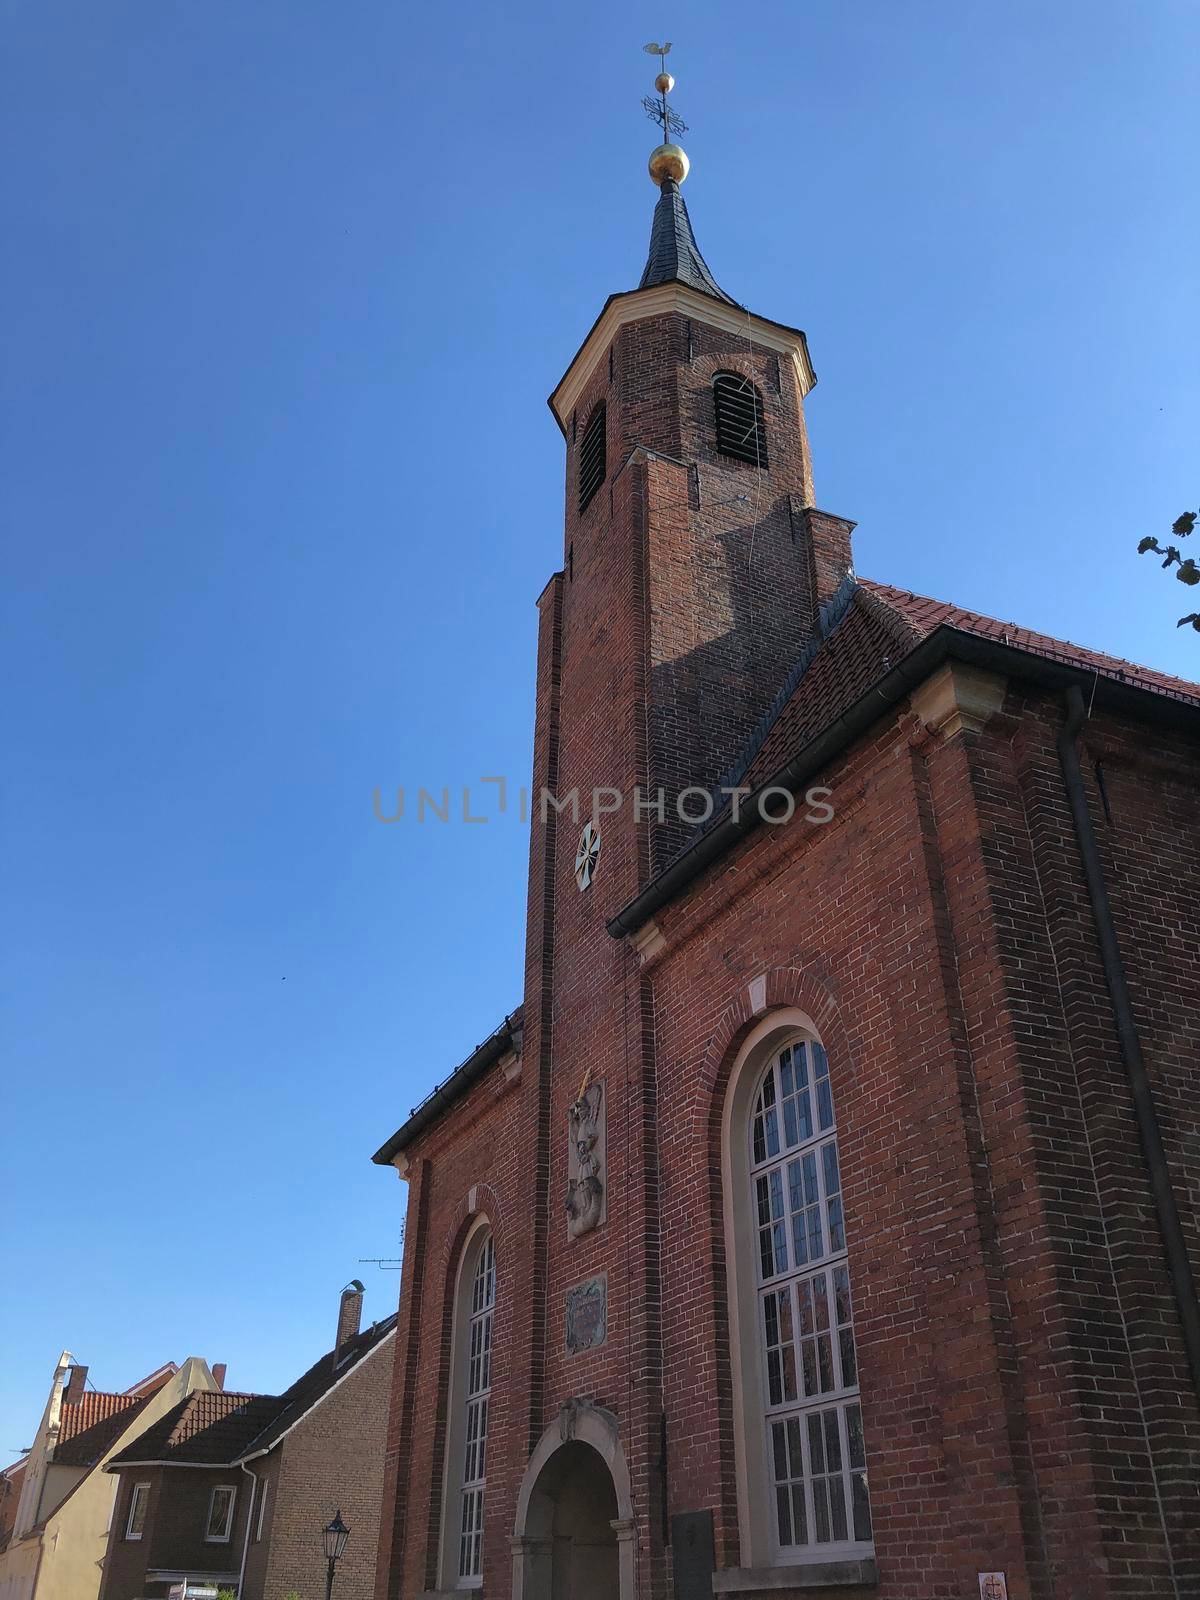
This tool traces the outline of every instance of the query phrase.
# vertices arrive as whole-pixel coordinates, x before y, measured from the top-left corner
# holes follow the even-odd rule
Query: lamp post
[[[334,1518],[322,1531],[323,1548],[327,1563],[326,1600],[331,1600],[336,1564],[343,1555],[350,1532],[349,1528],[342,1522],[340,1508]]]

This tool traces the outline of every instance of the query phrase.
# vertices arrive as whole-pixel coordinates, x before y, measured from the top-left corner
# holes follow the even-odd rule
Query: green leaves
[[[1138,554],[1155,553],[1163,557],[1161,565],[1165,569],[1176,566],[1176,579],[1188,586],[1200,585],[1200,570],[1194,558],[1183,558],[1177,546],[1170,544],[1164,547],[1154,536],[1146,536],[1138,543]],[[1187,537],[1194,531],[1200,512],[1188,511],[1178,516],[1172,525],[1172,533],[1178,537]],[[1189,624],[1200,633],[1200,613],[1192,613],[1179,619],[1177,626],[1181,627]]]

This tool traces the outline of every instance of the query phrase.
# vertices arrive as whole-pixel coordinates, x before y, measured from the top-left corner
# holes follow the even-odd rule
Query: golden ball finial
[[[675,80],[670,73],[663,71],[655,78],[655,89],[661,94],[670,94],[673,90],[675,86]]]
[[[648,166],[649,174],[653,182],[660,187],[667,178],[672,179],[679,184],[684,183],[690,168],[690,163],[685,151],[679,145],[672,143],[664,143],[655,148],[650,155]]]

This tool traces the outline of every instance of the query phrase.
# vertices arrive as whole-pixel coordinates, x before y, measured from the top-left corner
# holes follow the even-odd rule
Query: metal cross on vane
[[[644,46],[646,53],[659,56],[661,69],[654,85],[659,92],[658,97],[644,96],[642,103],[649,118],[659,123],[663,132],[663,143],[671,143],[674,137],[688,132],[688,125],[669,106],[667,97],[674,86],[674,79],[665,69],[665,58],[671,49],[671,41],[660,44],[652,41]]]

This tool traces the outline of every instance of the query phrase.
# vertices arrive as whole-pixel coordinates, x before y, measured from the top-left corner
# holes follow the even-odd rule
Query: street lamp
[[[326,1600],[331,1600],[336,1564],[344,1553],[350,1530],[343,1522],[339,1508],[334,1518],[322,1531],[323,1548],[327,1563]]]

